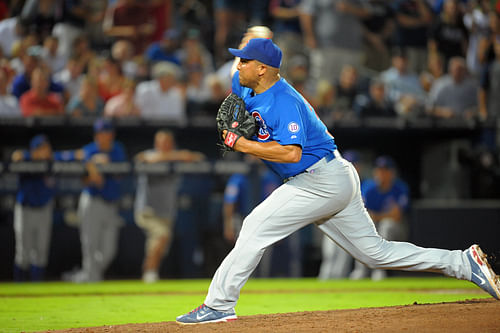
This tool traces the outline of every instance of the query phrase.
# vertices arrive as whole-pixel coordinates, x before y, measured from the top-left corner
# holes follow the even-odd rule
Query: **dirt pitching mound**
[[[51,332],[75,332],[96,333],[141,332],[145,333],[156,332],[257,332],[283,333],[298,332],[417,332],[500,332],[500,302],[493,299],[483,299],[451,303],[429,304],[416,304],[404,306],[325,311],[290,313],[266,315],[244,316],[233,322],[197,325],[180,325],[174,322],[146,323],[71,329]]]

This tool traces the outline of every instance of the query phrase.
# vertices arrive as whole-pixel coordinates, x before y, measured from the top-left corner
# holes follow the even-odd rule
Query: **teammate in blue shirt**
[[[115,140],[115,132],[112,123],[105,119],[98,119],[94,124],[94,141],[86,145],[81,149],[73,151],[65,151],[60,153],[59,159],[68,161],[75,160],[85,161],[87,172],[85,179],[86,185],[81,194],[78,206],[78,216],[81,224],[80,229],[80,235],[82,250],[82,270],[73,274],[65,275],[64,278],[75,282],[101,281],[105,271],[115,256],[118,246],[119,229],[122,223],[118,210],[118,200],[121,196],[120,181],[117,176],[109,175],[104,175],[98,170],[97,165],[115,162],[126,162],[126,153],[123,145]]]
[[[260,158],[283,179],[284,183],[246,217],[234,248],[223,261],[213,277],[204,304],[192,311],[175,319],[181,324],[192,324],[212,322],[225,322],[237,319],[234,309],[242,288],[258,264],[264,252],[268,247],[303,227],[312,223],[316,224],[320,230],[357,259],[372,268],[397,269],[440,272],[449,276],[472,281],[496,298],[500,300],[500,281],[493,270],[485,264],[486,257],[478,246],[474,245],[465,251],[421,248],[409,243],[386,241],[377,233],[372,220],[365,208],[361,197],[359,177],[353,165],[339,155],[333,138],[328,132],[326,127],[316,115],[314,110],[295,89],[279,75],[282,56],[281,50],[269,39],[253,38],[241,49],[228,49],[237,58],[237,72],[233,78],[233,92],[244,99],[247,109],[256,119],[260,128],[256,138],[247,139],[242,136],[234,144],[233,149]]]
[[[22,281],[27,279],[28,271],[32,281],[42,281],[48,261],[53,218],[53,200],[55,189],[55,180],[51,175],[35,173],[21,173],[18,180],[18,189],[14,211],[15,253],[14,281]],[[52,147],[46,135],[37,135],[31,139],[28,151],[17,150],[12,153],[12,162],[27,161],[52,161]]]

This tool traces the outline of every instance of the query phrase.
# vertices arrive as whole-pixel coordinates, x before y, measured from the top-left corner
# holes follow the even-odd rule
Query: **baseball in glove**
[[[232,93],[225,98],[218,111],[216,119],[219,136],[222,142],[222,151],[224,152],[233,150],[234,145],[241,136],[249,139],[256,134],[258,127],[254,118],[250,113],[246,111],[245,105],[244,101],[240,97],[233,93]],[[224,130],[228,131],[224,140],[222,135]]]

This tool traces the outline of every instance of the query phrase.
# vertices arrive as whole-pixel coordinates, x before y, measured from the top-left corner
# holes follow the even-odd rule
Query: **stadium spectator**
[[[500,94],[497,92],[500,91],[500,39],[496,39],[494,46],[495,60],[483,68],[481,75],[481,81],[478,98],[480,116],[484,119],[488,117],[500,115]]]
[[[218,67],[222,65],[227,57],[227,43],[232,33],[241,31],[245,29],[246,18],[247,2],[243,1],[219,0],[213,2],[214,24],[215,31],[214,32],[214,58],[216,66]]]
[[[104,103],[98,94],[98,90],[96,81],[91,77],[85,76],[82,80],[79,90],[77,94],[71,98],[66,107],[66,113],[72,117],[98,117],[102,116],[104,108]]]
[[[111,48],[111,54],[112,58],[117,60],[120,64],[123,73],[126,78],[130,79],[135,79],[138,73],[138,64],[134,61],[133,54],[134,56],[134,51],[132,43],[126,40],[119,40],[114,42]]]
[[[368,16],[363,19],[362,21],[364,28],[364,37],[366,41],[364,46],[363,65],[367,68],[379,72],[390,67],[390,60],[391,56],[390,49],[395,28],[394,13],[389,2],[378,0],[369,0],[367,3]],[[377,54],[377,56],[372,55]]]
[[[461,57],[450,58],[448,75],[443,83],[439,86],[439,90],[435,94],[434,99],[430,101],[432,108],[431,113],[434,117],[443,118],[470,118],[476,116],[478,107],[477,96],[478,85],[477,81],[468,75],[465,59]]]
[[[140,2],[139,0],[118,0],[108,8],[103,24],[103,29],[106,35],[114,39],[124,39],[129,41],[133,44],[136,55],[142,54],[146,48],[152,41],[152,37],[155,30],[154,19],[151,12],[151,8],[149,3]]]
[[[59,95],[49,92],[50,79],[48,71],[42,67],[38,67],[33,70],[31,77],[31,89],[21,96],[20,101],[20,105],[21,111],[24,117],[37,116],[50,116],[63,115],[64,111],[64,107]]]
[[[195,113],[201,109],[205,103],[210,101],[212,92],[205,77],[204,79],[203,71],[201,67],[196,65],[191,65],[186,71],[185,96],[186,94],[187,112],[190,113]]]
[[[228,93],[224,84],[216,73],[208,75],[205,80],[206,84],[210,90],[210,100],[205,104],[210,104],[206,107],[208,107],[212,110],[216,109],[228,94]]]
[[[433,94],[437,91],[440,84],[444,82],[442,79],[446,74],[442,58],[438,53],[433,53],[428,55],[427,63],[427,70],[421,72],[419,76],[420,82],[421,87],[425,92],[427,96],[427,105],[433,98]]]
[[[0,47],[4,55],[11,58],[13,48],[16,43],[19,42],[22,37],[26,32],[26,29],[19,17],[11,17],[0,21]]]
[[[89,40],[86,35],[80,35],[73,40],[71,51],[70,58],[76,58],[84,68],[90,65],[90,62],[96,57],[95,52],[91,49]]]
[[[98,75],[98,89],[99,95],[105,102],[114,96],[119,95],[123,90],[123,86],[125,79],[122,71],[121,64],[115,59],[109,56],[105,58],[100,67],[100,71]]]
[[[177,78],[179,74],[179,68],[174,64],[167,62],[159,62],[152,67],[152,76],[154,80],[142,82],[136,87],[136,103],[140,109],[142,118],[152,120],[162,120],[167,121],[172,125],[185,126],[187,122],[186,107],[186,103],[181,90],[178,86]]]
[[[54,81],[64,87],[64,89],[70,98],[77,95],[84,75],[83,74],[84,68],[82,64],[77,57],[72,57],[68,59],[68,60],[64,69],[54,74],[53,77]]]
[[[61,4],[61,0],[26,0],[20,15],[22,20],[27,23],[29,30],[36,32],[40,40],[44,40],[46,37],[51,35],[54,26],[62,17]]]
[[[426,0],[398,0],[393,3],[395,13],[396,29],[395,33],[394,46],[398,48],[403,48],[407,50],[408,62],[408,68],[411,72],[420,73],[425,69],[427,62],[428,31],[433,21],[433,15],[432,10]]]
[[[151,41],[154,42],[161,40],[163,35],[164,31],[171,27],[174,12],[174,8],[177,12],[174,14],[179,15],[180,10],[174,7],[174,1],[170,0],[150,0],[151,11],[153,16],[154,22],[154,30],[151,37]],[[199,5],[199,3],[195,3],[194,6]]]
[[[7,71],[0,67],[0,117],[21,117],[22,115],[19,107],[17,98],[9,93],[8,90],[9,79]]]
[[[362,194],[365,206],[376,227],[379,234],[383,239],[390,240],[402,240],[406,237],[405,224],[405,215],[408,210],[409,204],[409,192],[407,184],[402,180],[397,177],[396,165],[393,159],[385,154],[377,158],[374,163],[373,179],[365,181],[362,187]],[[351,279],[359,279],[367,277],[369,270],[366,266],[358,261],[355,261],[355,267],[350,276]],[[371,276],[372,280],[380,280],[386,278],[386,271],[379,269],[371,271]]]
[[[180,52],[180,47],[179,40],[180,36],[179,32],[175,29],[169,29],[164,32],[163,37],[160,41],[152,43],[147,49],[144,54],[147,59],[152,62],[167,61],[171,62],[177,65],[181,65]]]
[[[334,112],[335,99],[336,93],[334,85],[330,81],[326,80],[320,80],[317,85],[316,90],[316,94],[314,99],[315,109],[318,114],[322,120],[328,127],[333,125],[337,120],[341,119],[343,114]]]
[[[300,12],[299,7],[301,0],[271,0],[269,3],[269,10],[272,20],[273,41],[279,46],[283,53],[282,64],[281,70],[285,74],[288,70],[288,64],[289,60],[293,55],[304,54],[304,51],[302,39],[302,32],[300,22]]]
[[[471,2],[467,5],[468,10],[464,16],[464,24],[468,30],[469,36],[467,52],[466,56],[467,66],[470,73],[477,76],[480,72],[481,67],[480,64],[478,54],[479,41],[483,38],[488,35],[489,22],[488,21],[488,14],[491,10],[491,5],[489,0],[479,0],[476,2]]]
[[[138,178],[134,214],[136,224],[144,231],[146,238],[142,280],[147,283],[152,283],[158,281],[161,262],[168,251],[172,239],[177,210],[177,193],[181,180],[179,174],[155,175],[140,174]],[[135,157],[135,161],[141,163],[184,162],[195,162],[204,159],[204,155],[194,151],[177,149],[174,134],[169,130],[158,130],[155,135],[153,148],[138,153]]]
[[[204,75],[208,75],[214,71],[213,60],[211,55],[202,43],[200,39],[200,31],[197,29],[189,29],[183,42],[181,50],[179,51],[182,64],[184,71],[193,66],[200,66]]]
[[[108,48],[110,41],[108,36],[104,32],[104,25],[103,23],[106,16],[107,10],[110,5],[109,0],[95,0],[91,1],[85,1],[87,8],[88,6],[89,16],[86,22],[84,35],[88,40],[95,50],[100,50]]]
[[[123,90],[121,93],[109,99],[106,103],[104,109],[104,116],[112,118],[117,117],[117,118],[130,117],[139,117],[141,112],[139,108],[136,104],[134,98],[136,83],[131,80],[126,80],[124,83]]]
[[[17,75],[14,79],[12,86],[12,94],[16,96],[19,100],[21,96],[31,88],[31,77],[34,69],[40,66],[45,66],[41,58],[41,46],[33,46],[29,47],[26,53],[23,57],[23,62],[24,72]],[[48,77],[49,83],[49,91],[60,94],[61,96],[64,94],[64,90],[63,86],[54,82],[50,77]]]
[[[356,68],[350,65],[346,65],[342,67],[342,69],[338,81],[334,84],[336,92],[335,95],[335,103],[334,107],[336,112],[342,114],[342,118],[347,116],[349,117],[348,113],[352,113],[354,101],[356,97],[363,92],[361,88],[361,84],[358,71]]]
[[[377,78],[371,80],[368,96],[364,95],[358,95],[356,98],[354,108],[355,112],[362,118],[369,117],[398,117],[394,109],[392,102],[388,100],[385,91],[385,87],[384,82]]]
[[[92,19],[89,4],[83,0],[65,0],[61,2],[62,10],[62,18],[53,26],[52,35],[58,39],[58,54],[67,59],[72,55],[72,46],[75,39],[85,33],[85,24]]]
[[[424,107],[426,95],[422,87],[421,88],[419,77],[410,69],[407,55],[405,50],[395,49],[392,58],[392,67],[380,74],[380,79],[384,82],[385,86],[386,94],[390,102],[394,104],[394,108],[399,115],[405,117],[413,117],[418,115]]]
[[[462,15],[459,8],[458,0],[445,0],[442,13],[437,18],[431,28],[428,44],[429,52],[431,53],[438,54],[443,57],[445,69],[448,65],[448,63],[451,58],[456,56],[461,57],[465,57],[467,48],[468,36],[468,32],[464,24]]]
[[[437,54],[430,54],[427,60],[427,72],[432,75],[434,81],[440,78],[445,74],[446,68],[444,65],[442,57]]]
[[[312,83],[310,78],[309,71],[309,65],[307,59],[308,57],[298,54],[289,58],[286,72],[283,73],[288,82],[300,93],[301,93],[308,102],[314,104],[314,98],[315,88]]]
[[[39,42],[36,34],[29,33],[21,39],[15,42],[12,47],[11,54],[11,59],[10,64],[17,74],[23,73],[25,71],[24,64],[24,60],[27,53],[28,55],[28,51],[32,46],[37,46]]]
[[[495,42],[500,38],[500,11],[490,11],[488,15],[489,25],[489,30],[488,34],[484,36],[479,40],[478,49],[478,58],[481,65],[485,65],[490,63],[495,59],[494,46]]]
[[[41,52],[41,56],[43,60],[48,66],[51,72],[52,73],[56,73],[62,70],[65,66],[67,61],[66,57],[58,53],[58,48],[59,42],[56,36],[47,36],[43,42],[43,48]]]
[[[33,281],[42,281],[48,261],[53,218],[53,200],[55,192],[55,181],[52,176],[44,174],[34,174],[20,173],[18,181],[18,188],[14,210],[15,255],[14,280],[18,282],[25,281],[29,278]],[[52,147],[46,135],[36,135],[30,141],[29,150],[17,150],[13,152],[11,158],[13,162],[26,161],[45,161],[52,160]]]
[[[358,69],[361,67],[363,50],[363,28],[360,19],[368,17],[369,14],[365,6],[358,0],[348,1],[327,0],[319,2],[314,0],[302,0],[300,6],[301,15],[300,17],[303,36],[305,44],[310,50],[311,75],[315,80],[320,78],[331,80],[338,77],[343,66],[350,65]],[[330,60],[335,58],[335,62]]]
[[[126,160],[126,153],[122,144],[115,140],[115,131],[111,121],[103,119],[97,119],[94,124],[94,141],[77,150],[61,152],[61,160],[78,160],[86,162],[86,168],[85,187],[81,194],[78,206],[78,216],[80,223],[80,237],[82,249],[82,266],[81,270],[64,274],[62,279],[77,283],[101,281],[104,277],[106,270],[114,258],[118,249],[119,229],[122,224],[122,220],[118,213],[118,201],[121,196],[120,181],[119,176],[107,175],[99,171],[98,166],[115,162],[122,162]]]

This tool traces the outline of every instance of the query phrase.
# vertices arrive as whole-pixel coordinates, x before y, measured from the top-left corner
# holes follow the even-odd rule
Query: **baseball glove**
[[[223,153],[227,151],[232,151],[235,144],[240,137],[243,136],[248,139],[255,135],[258,129],[256,122],[253,116],[249,114],[246,110],[244,101],[240,97],[233,93],[232,93],[225,98],[218,111],[216,119],[219,136],[222,142],[222,149]],[[224,130],[227,130],[225,141],[222,136]]]

